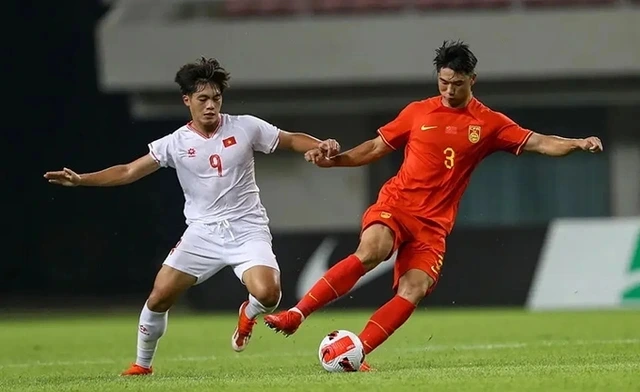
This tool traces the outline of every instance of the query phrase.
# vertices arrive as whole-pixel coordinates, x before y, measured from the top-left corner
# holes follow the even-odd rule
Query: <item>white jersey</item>
[[[184,213],[187,224],[196,223],[208,224],[239,219],[258,224],[267,225],[269,221],[259,196],[259,189],[256,183],[254,167],[254,150],[267,154],[274,151],[279,142],[279,129],[265,121],[250,115],[233,115],[221,114],[218,129],[210,138],[193,128],[190,123],[170,134],[149,144],[150,154],[161,166],[175,168],[185,197]]]

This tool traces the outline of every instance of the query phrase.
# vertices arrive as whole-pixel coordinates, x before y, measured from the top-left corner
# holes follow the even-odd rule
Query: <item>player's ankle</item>
[[[151,361],[145,360],[138,360],[133,364],[136,366],[141,367],[139,368],[150,369],[151,367]]]
[[[305,320],[305,316],[303,312],[299,309],[296,307],[292,307],[294,308],[289,309],[289,311],[295,312],[301,315],[302,322],[303,321]]]

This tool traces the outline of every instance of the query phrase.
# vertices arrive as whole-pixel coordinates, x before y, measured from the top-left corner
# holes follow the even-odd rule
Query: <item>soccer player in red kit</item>
[[[409,318],[420,301],[434,289],[438,281],[444,258],[446,238],[452,230],[460,201],[474,170],[484,158],[499,150],[519,155],[524,151],[559,157],[578,151],[601,152],[603,147],[599,138],[571,139],[539,134],[521,127],[506,116],[485,106],[472,95],[472,87],[476,80],[475,70],[477,59],[466,44],[459,42],[445,42],[436,52],[434,62],[438,78],[439,96],[411,103],[392,121],[379,129],[377,137],[330,159],[324,157],[319,150],[310,150],[305,157],[320,167],[349,167],[366,165],[404,146],[404,161],[398,173],[382,187],[377,201],[363,215],[360,242],[356,252],[333,266],[292,309],[265,317],[265,324],[286,335],[293,334],[310,314],[350,291],[362,276],[398,251],[394,269],[394,288],[396,295],[374,313],[359,336],[368,354],[381,344]],[[360,370],[369,370],[367,364]]]

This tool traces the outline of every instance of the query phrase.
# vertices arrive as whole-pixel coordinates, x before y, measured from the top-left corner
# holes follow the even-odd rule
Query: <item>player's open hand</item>
[[[579,147],[584,151],[588,151],[592,153],[596,153],[604,151],[603,150],[603,146],[601,140],[597,137],[593,136],[583,139],[582,138],[579,142]]]
[[[314,164],[320,167],[331,167],[335,164],[334,160],[330,158],[325,155],[324,151],[320,150],[320,148],[317,148],[310,150],[305,153],[305,160]]]
[[[64,167],[62,171],[56,171],[48,172],[44,174],[44,178],[50,183],[71,187],[80,185],[81,179],[79,175],[72,170]]]
[[[336,140],[332,139],[328,139],[321,142],[318,147],[324,154],[324,156],[330,158],[336,155],[340,152],[340,146],[338,142]]]

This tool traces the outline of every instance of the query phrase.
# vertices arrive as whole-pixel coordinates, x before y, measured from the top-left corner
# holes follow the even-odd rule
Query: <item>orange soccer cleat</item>
[[[286,336],[293,335],[302,323],[304,319],[301,313],[290,310],[279,312],[280,313],[265,316],[264,320],[266,325],[277,332],[282,332]]]
[[[240,306],[239,313],[239,317],[237,326],[232,336],[231,343],[232,347],[236,352],[240,352],[244,350],[248,344],[249,340],[250,340],[253,328],[256,323],[256,319],[249,319],[245,313],[245,309],[248,305],[250,301],[246,301]]]
[[[369,364],[366,361],[362,363],[359,369],[360,372],[368,372],[372,371],[372,369]]]
[[[121,373],[121,376],[135,376],[150,375],[154,372],[153,371],[152,367],[148,368],[143,367],[134,363],[126,370]]]

